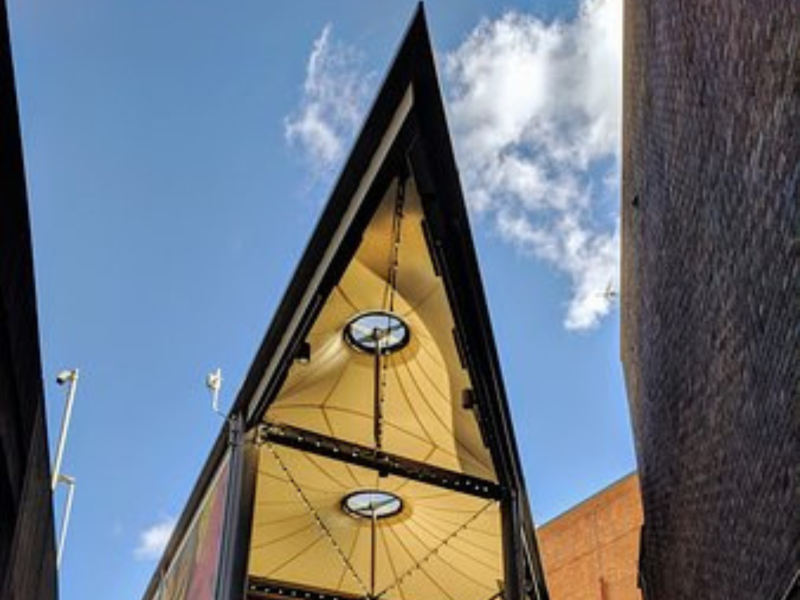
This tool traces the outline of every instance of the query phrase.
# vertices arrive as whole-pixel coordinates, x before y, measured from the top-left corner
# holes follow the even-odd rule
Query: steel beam
[[[425,463],[299,428],[275,423],[266,423],[261,426],[260,433],[261,440],[307,452],[373,470],[383,474],[390,474],[486,499],[500,500],[503,496],[502,489],[497,483],[463,474]]]
[[[307,587],[295,583],[281,582],[259,577],[249,576],[246,595],[248,600],[282,600],[288,598],[295,600],[364,600],[364,597],[338,591]]]

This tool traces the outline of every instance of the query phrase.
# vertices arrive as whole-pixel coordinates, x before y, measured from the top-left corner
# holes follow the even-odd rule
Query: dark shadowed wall
[[[53,523],[50,487],[50,473],[45,419],[32,255],[26,191],[5,1],[0,2],[0,597],[4,600],[53,600],[57,596]]]
[[[641,565],[646,600],[769,600],[796,597],[790,589],[800,567],[800,412],[800,286],[800,211],[798,207],[800,128],[800,3],[793,1],[625,0],[624,90],[622,352],[634,425],[645,521]]]

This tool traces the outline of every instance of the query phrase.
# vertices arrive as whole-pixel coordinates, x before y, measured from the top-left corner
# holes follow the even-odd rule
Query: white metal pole
[[[65,475],[60,475],[58,480],[68,486],[68,493],[63,516],[57,551],[57,568],[60,569],[71,513],[76,483],[75,478]]]
[[[71,371],[68,376],[70,385],[67,399],[62,419],[61,427],[55,459],[53,469],[51,487],[54,492],[59,481],[60,469],[68,431],[70,422],[72,409],[75,397],[79,373],[77,368]]]

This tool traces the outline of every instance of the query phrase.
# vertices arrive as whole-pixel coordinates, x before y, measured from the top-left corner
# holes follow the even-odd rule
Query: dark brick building
[[[800,565],[800,445],[798,396],[800,388],[799,256],[800,214],[798,207],[800,128],[800,3],[789,1],[625,0],[624,95],[622,352],[635,433],[644,512],[640,576],[646,600],[775,600],[798,597],[797,578]]]
[[[53,600],[56,596],[55,548],[50,486],[50,477],[32,255],[25,181],[5,1],[0,2],[0,597],[4,600]]]

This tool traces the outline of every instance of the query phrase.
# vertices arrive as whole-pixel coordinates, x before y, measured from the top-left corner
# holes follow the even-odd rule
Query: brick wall
[[[623,182],[622,353],[633,420],[645,519],[642,565],[647,600],[769,600],[789,597],[789,586],[800,565],[800,315],[800,258],[798,193],[800,133],[800,3],[795,1],[625,0]]]
[[[537,534],[551,600],[641,600],[637,585],[640,529],[642,524],[642,512],[638,478],[635,474],[631,474],[542,526]]]

